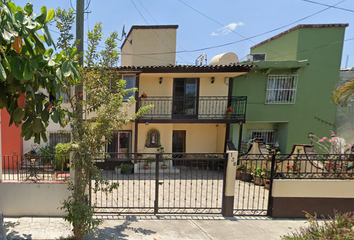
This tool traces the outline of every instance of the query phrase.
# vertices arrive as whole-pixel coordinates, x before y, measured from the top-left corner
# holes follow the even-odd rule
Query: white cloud
[[[235,30],[238,26],[243,26],[243,23],[241,22],[234,22],[229,24],[224,27],[218,29],[217,31],[221,33],[220,34],[225,35],[230,33]],[[219,33],[212,32],[211,35],[211,36],[215,36],[219,35]]]

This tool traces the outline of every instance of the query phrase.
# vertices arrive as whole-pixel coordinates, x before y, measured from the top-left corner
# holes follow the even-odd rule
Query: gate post
[[[160,154],[156,154],[155,167],[155,192],[154,209],[154,214],[156,215],[158,212],[159,193],[159,166]]]
[[[222,210],[222,215],[225,217],[232,217],[233,215],[234,204],[235,184],[236,170],[238,154],[238,151],[227,151],[228,155],[228,157],[226,165],[226,172],[224,180],[224,189],[223,193]]]
[[[276,158],[275,159],[276,155],[274,154],[272,154],[271,170],[270,177],[270,183],[268,195],[268,201],[267,216],[272,217],[273,215],[273,199],[272,195],[273,189],[273,184],[275,172]]]

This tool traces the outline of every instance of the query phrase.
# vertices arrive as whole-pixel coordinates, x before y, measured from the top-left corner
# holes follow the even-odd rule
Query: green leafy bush
[[[56,170],[61,171],[67,171],[68,169],[69,159],[71,143],[60,143],[55,146],[55,154],[56,166]]]
[[[121,172],[124,173],[130,173],[131,171],[134,167],[134,165],[132,164],[124,164],[122,165],[121,166]]]
[[[53,147],[47,146],[42,146],[44,147],[40,147],[39,150],[40,158],[43,163],[46,163],[51,162],[52,158],[53,160],[54,151]]]

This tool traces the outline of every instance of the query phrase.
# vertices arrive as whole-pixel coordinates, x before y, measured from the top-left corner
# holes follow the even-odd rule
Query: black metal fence
[[[239,158],[238,163],[236,174],[236,183],[234,205],[234,215],[267,215],[268,210],[269,206],[269,201],[271,181],[271,164],[268,163],[262,155],[254,155],[248,154]]]
[[[182,153],[164,154],[158,155],[154,154],[114,153],[104,154],[96,159],[96,165],[104,170],[101,176],[112,183],[118,183],[120,186],[111,193],[100,191],[96,193],[91,192],[91,203],[95,206],[98,213],[161,213],[171,214],[175,213],[184,214],[194,213],[202,214],[206,213],[208,214],[221,213],[224,178],[224,170],[226,162],[226,154],[190,154]]]
[[[69,169],[69,159],[67,156],[49,155],[44,156],[34,155],[1,155],[2,169],[2,179],[5,183],[6,181],[13,182],[18,182],[35,181],[33,182],[46,181],[52,182],[61,181],[66,181],[70,178]]]
[[[189,118],[204,119],[230,119],[244,122],[246,113],[247,100],[247,96],[236,96],[232,97],[222,96],[209,96],[189,97],[159,97],[155,96],[151,97],[150,96],[144,99],[139,99],[138,103],[140,108],[151,104],[155,107],[144,115],[142,119],[169,119],[176,118],[185,119]]]
[[[234,211],[234,215],[270,215],[272,207],[272,193],[273,179],[320,179],[335,180],[344,179],[342,180],[354,179],[354,155],[350,154],[292,154],[288,155],[284,154],[247,154],[239,157],[236,178],[236,183]]]
[[[275,165],[274,175],[273,175],[275,179],[319,179],[353,179],[354,175],[354,155],[350,154],[294,154],[292,155],[274,155]]]
[[[239,158],[239,168],[244,173],[261,175],[264,178],[268,178],[272,175],[274,179],[353,179],[354,175],[354,154],[293,154],[289,155],[283,154],[247,154]],[[271,167],[273,161],[274,169],[271,175]]]

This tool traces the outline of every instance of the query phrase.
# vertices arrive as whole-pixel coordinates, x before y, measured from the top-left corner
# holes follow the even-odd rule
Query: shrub
[[[308,213],[305,214],[307,218],[310,226],[306,227],[302,227],[294,232],[286,236],[281,237],[284,240],[299,240],[297,239],[306,240],[314,240],[312,239],[321,240],[330,240],[334,239],[341,240],[347,240],[354,239],[354,212],[350,212],[342,214],[335,211],[334,214],[334,218],[330,217],[322,222],[323,221],[319,222],[316,214],[313,216]]]
[[[55,152],[56,166],[56,170],[61,171],[66,171],[68,170],[68,166],[67,165],[69,162],[69,158],[70,152],[69,150],[71,146],[71,143],[58,143],[55,147]]]
[[[44,147],[40,147],[39,150],[40,157],[42,162],[45,163],[51,162],[51,161],[53,157],[54,149],[52,147],[48,146],[42,146]]]

